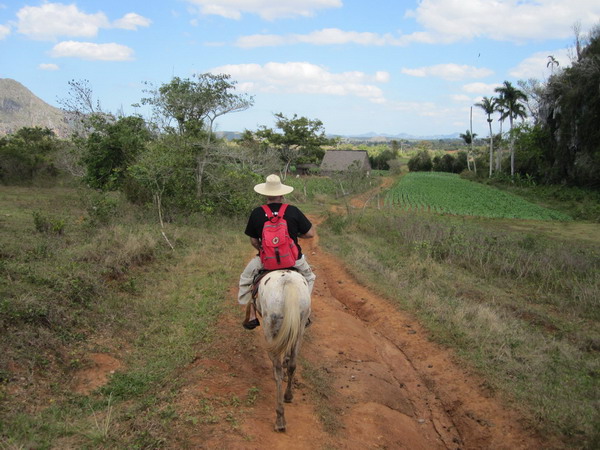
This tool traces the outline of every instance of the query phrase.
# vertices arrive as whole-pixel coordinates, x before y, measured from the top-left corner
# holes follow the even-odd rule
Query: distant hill
[[[64,120],[64,116],[63,111],[48,104],[36,96],[28,89],[20,83],[12,79],[4,78],[0,78],[0,135],[4,135],[12,133],[23,127],[39,127],[52,129],[58,136],[65,137],[68,135],[68,129]]]

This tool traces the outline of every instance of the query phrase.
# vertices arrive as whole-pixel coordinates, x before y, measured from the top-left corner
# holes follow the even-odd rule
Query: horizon
[[[469,128],[469,110],[482,96],[494,96],[494,89],[505,81],[536,79],[544,82],[553,71],[569,67],[577,22],[583,35],[600,22],[600,3],[589,0],[498,1],[466,0],[458,7],[450,0],[389,1],[308,0],[299,6],[295,0],[267,0],[252,2],[237,0],[179,0],[155,4],[138,0],[104,2],[100,7],[90,0],[68,3],[36,1],[15,4],[0,0],[0,48],[3,54],[0,77],[16,79],[49,105],[58,107],[58,100],[68,97],[68,80],[88,80],[105,112],[148,115],[148,111],[132,107],[143,97],[144,81],[157,87],[174,77],[192,78],[195,73],[228,73],[237,84],[237,92],[254,96],[254,107],[218,118],[216,131],[256,130],[260,126],[274,127],[274,113],[321,120],[328,135],[359,136],[372,132],[381,135],[442,136],[460,134]],[[490,132],[482,110],[473,106],[473,129],[482,139]],[[550,55],[560,63],[558,69],[548,64]],[[498,122],[494,120],[494,132],[498,133]]]

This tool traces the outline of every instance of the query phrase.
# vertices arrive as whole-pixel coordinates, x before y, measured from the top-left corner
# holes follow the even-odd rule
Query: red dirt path
[[[431,342],[425,330],[410,316],[356,282],[337,258],[321,250],[318,238],[303,242],[303,248],[317,276],[313,297],[313,324],[309,329],[300,355],[332,386],[332,392],[326,400],[339,425],[337,431],[327,431],[319,419],[318,405],[299,364],[294,403],[285,405],[287,432],[274,433],[275,385],[261,330],[247,331],[241,327],[242,311],[224,316],[219,327],[219,335],[215,340],[217,358],[199,359],[182,374],[185,386],[176,402],[179,417],[196,417],[193,423],[173,429],[173,439],[168,442],[170,448],[241,449],[359,449],[376,448],[399,449],[530,449],[549,447],[532,431],[526,429],[521,418],[491,395],[484,381],[461,367],[452,352]],[[366,195],[352,203],[359,207],[370,195]],[[256,400],[248,401],[250,392],[258,392]],[[236,289],[232,289],[230,301],[234,302]]]

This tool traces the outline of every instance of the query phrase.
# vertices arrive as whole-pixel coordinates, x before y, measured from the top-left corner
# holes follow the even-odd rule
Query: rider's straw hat
[[[294,189],[293,187],[282,184],[279,176],[273,174],[266,177],[266,183],[261,183],[255,186],[254,189],[257,193],[270,197],[275,197],[285,195],[291,193]]]

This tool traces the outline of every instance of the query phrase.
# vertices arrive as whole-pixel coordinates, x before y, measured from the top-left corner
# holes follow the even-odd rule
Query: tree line
[[[477,135],[468,130],[460,135],[467,147],[467,170],[477,172],[479,167],[478,177],[484,174],[490,177],[526,178],[540,184],[561,184],[600,189],[600,26],[593,28],[585,40],[576,32],[575,54],[570,67],[561,68],[558,62],[552,55],[548,56],[547,67],[551,68],[551,75],[545,83],[534,79],[519,82],[517,87],[507,80],[495,90],[497,96],[485,97],[474,105],[485,113],[489,132],[486,140],[487,154],[474,152],[474,144]],[[451,164],[436,165],[426,154],[418,154],[409,163],[410,170],[423,170],[456,171],[456,167]],[[493,126],[496,118],[500,129],[494,133]],[[503,133],[503,123],[508,120],[508,130]]]
[[[236,214],[245,213],[255,202],[252,187],[268,173],[280,173],[284,178],[291,166],[303,163],[319,163],[324,153],[323,146],[333,144],[333,140],[327,138],[322,121],[299,116],[287,117],[281,113],[275,114],[275,128],[262,126],[256,131],[245,130],[241,138],[231,144],[217,137],[214,131],[214,122],[219,116],[245,110],[253,105],[253,97],[236,92],[236,82],[231,80],[229,75],[207,73],[184,79],[176,77],[159,86],[147,84],[139,104],[133,106],[147,105],[151,112],[150,120],[138,115],[113,114],[103,111],[87,80],[70,80],[68,96],[60,101],[73,133],[69,140],[59,140],[50,130],[38,128],[23,128],[14,134],[0,138],[0,183],[23,183],[36,177],[41,178],[67,173],[84,181],[89,187],[102,191],[121,191],[132,203],[155,203],[161,220],[170,214],[194,212]]]

